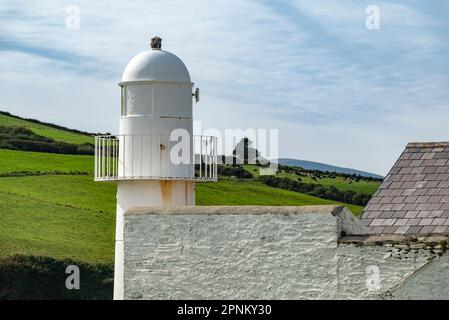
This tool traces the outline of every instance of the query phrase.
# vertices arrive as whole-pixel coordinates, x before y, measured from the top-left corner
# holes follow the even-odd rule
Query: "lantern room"
[[[161,38],[153,37],[150,50],[141,53],[132,58],[126,67],[119,85],[121,90],[121,110],[119,134],[96,137],[95,177],[96,181],[121,180],[189,180],[216,181],[217,160],[216,156],[217,144],[216,137],[193,136],[192,101],[199,101],[199,88],[195,89],[185,64],[175,55],[161,49]]]

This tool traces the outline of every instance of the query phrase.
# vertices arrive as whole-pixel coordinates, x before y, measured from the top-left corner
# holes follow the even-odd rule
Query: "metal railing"
[[[184,140],[172,141],[168,135],[150,134],[128,134],[126,135],[105,135],[95,137],[95,181],[136,180],[167,180],[208,181],[217,181],[217,138],[210,136],[193,136]]]

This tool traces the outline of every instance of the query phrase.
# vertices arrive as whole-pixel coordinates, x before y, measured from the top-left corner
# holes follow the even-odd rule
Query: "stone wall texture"
[[[380,241],[368,242],[350,238],[363,239],[367,230],[346,208],[334,206],[294,207],[227,207],[144,208],[130,211],[125,214],[124,238],[125,254],[124,282],[126,299],[370,299],[449,298],[449,262],[442,244],[418,243],[410,244],[403,241]]]

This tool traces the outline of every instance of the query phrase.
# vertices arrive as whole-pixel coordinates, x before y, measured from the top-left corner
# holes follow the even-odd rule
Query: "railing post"
[[[212,157],[213,148],[212,141],[211,137],[208,137],[209,143],[209,150],[208,154],[209,160],[209,178],[212,178],[212,170],[213,166]]]
[[[157,134],[144,135],[146,134],[128,135],[127,134],[112,136],[98,136],[94,138],[94,176],[96,180],[137,179],[164,179],[164,178],[176,180],[182,179],[191,180],[217,180],[218,176],[218,142],[217,137],[197,135],[192,136],[190,146],[189,144],[190,159],[189,163],[180,162],[174,169],[170,156],[173,143],[169,136]],[[153,168],[154,162],[152,158],[157,155],[159,159],[159,170],[155,176],[153,173]],[[134,175],[134,158],[140,159],[140,175]],[[196,150],[199,142],[199,173],[196,177]],[[148,163],[144,157],[144,148],[148,145],[145,136],[149,136],[149,142]],[[130,149],[126,153],[126,141],[129,135],[132,139]],[[140,155],[137,155],[137,149],[135,148],[137,135],[140,139],[140,143],[136,147],[140,146]],[[131,163],[129,168],[126,167],[126,157]],[[144,174],[144,170],[147,165],[149,166],[149,172]],[[120,166],[122,167],[122,175],[118,175]],[[164,150],[161,150],[160,144],[165,144]],[[162,169],[165,162],[167,167],[165,171]],[[159,138],[155,141],[153,137],[156,136]],[[122,157],[122,162],[120,165],[120,157]],[[159,145],[154,145],[157,140]],[[163,160],[163,155],[167,157]]]
[[[104,147],[105,145],[104,138],[100,139],[102,140],[101,155],[102,153],[102,168],[101,173],[103,179],[105,175],[105,152]]]
[[[203,160],[202,158],[202,154],[203,136],[200,136],[200,155],[199,153],[200,157],[200,166],[199,177],[201,180],[202,176],[202,164]]]
[[[120,162],[119,164],[120,150],[120,137],[117,137],[116,144],[116,173],[117,179],[119,176],[119,168]]]
[[[116,138],[114,135],[113,144],[113,153],[112,151],[113,157],[113,170],[112,174],[115,180],[116,174],[116,165],[117,167],[116,160]]]
[[[214,138],[215,142],[215,166],[214,179],[216,180],[218,177],[218,171],[217,173],[218,169],[218,141],[217,137]]]
[[[119,167],[119,158],[120,142],[120,137],[116,138],[116,148],[115,152],[116,158],[116,176],[118,179]]]
[[[97,152],[97,137],[95,137],[94,140],[94,176],[96,180],[97,178],[97,155],[98,157]]]
[[[106,146],[106,166],[107,164],[106,171],[106,175],[108,179],[110,175],[110,140],[108,137],[106,140],[105,138]]]
[[[209,177],[209,166],[210,168],[209,159],[209,151],[210,147],[207,135],[205,138],[206,143],[205,148],[205,160],[206,158],[205,165],[205,178],[208,179]]]
[[[112,151],[113,157],[113,170],[112,174],[115,179],[116,173],[115,175],[116,169],[116,156],[115,158],[116,150],[116,140],[114,136],[113,143],[113,153]]]

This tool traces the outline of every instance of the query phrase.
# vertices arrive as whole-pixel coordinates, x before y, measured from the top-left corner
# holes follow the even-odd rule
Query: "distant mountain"
[[[354,169],[335,166],[318,162],[285,158],[280,158],[278,163],[282,165],[295,166],[301,167],[308,170],[314,170],[334,172],[348,174],[354,174],[363,176],[383,179],[384,177],[380,175],[368,172],[358,170]]]

